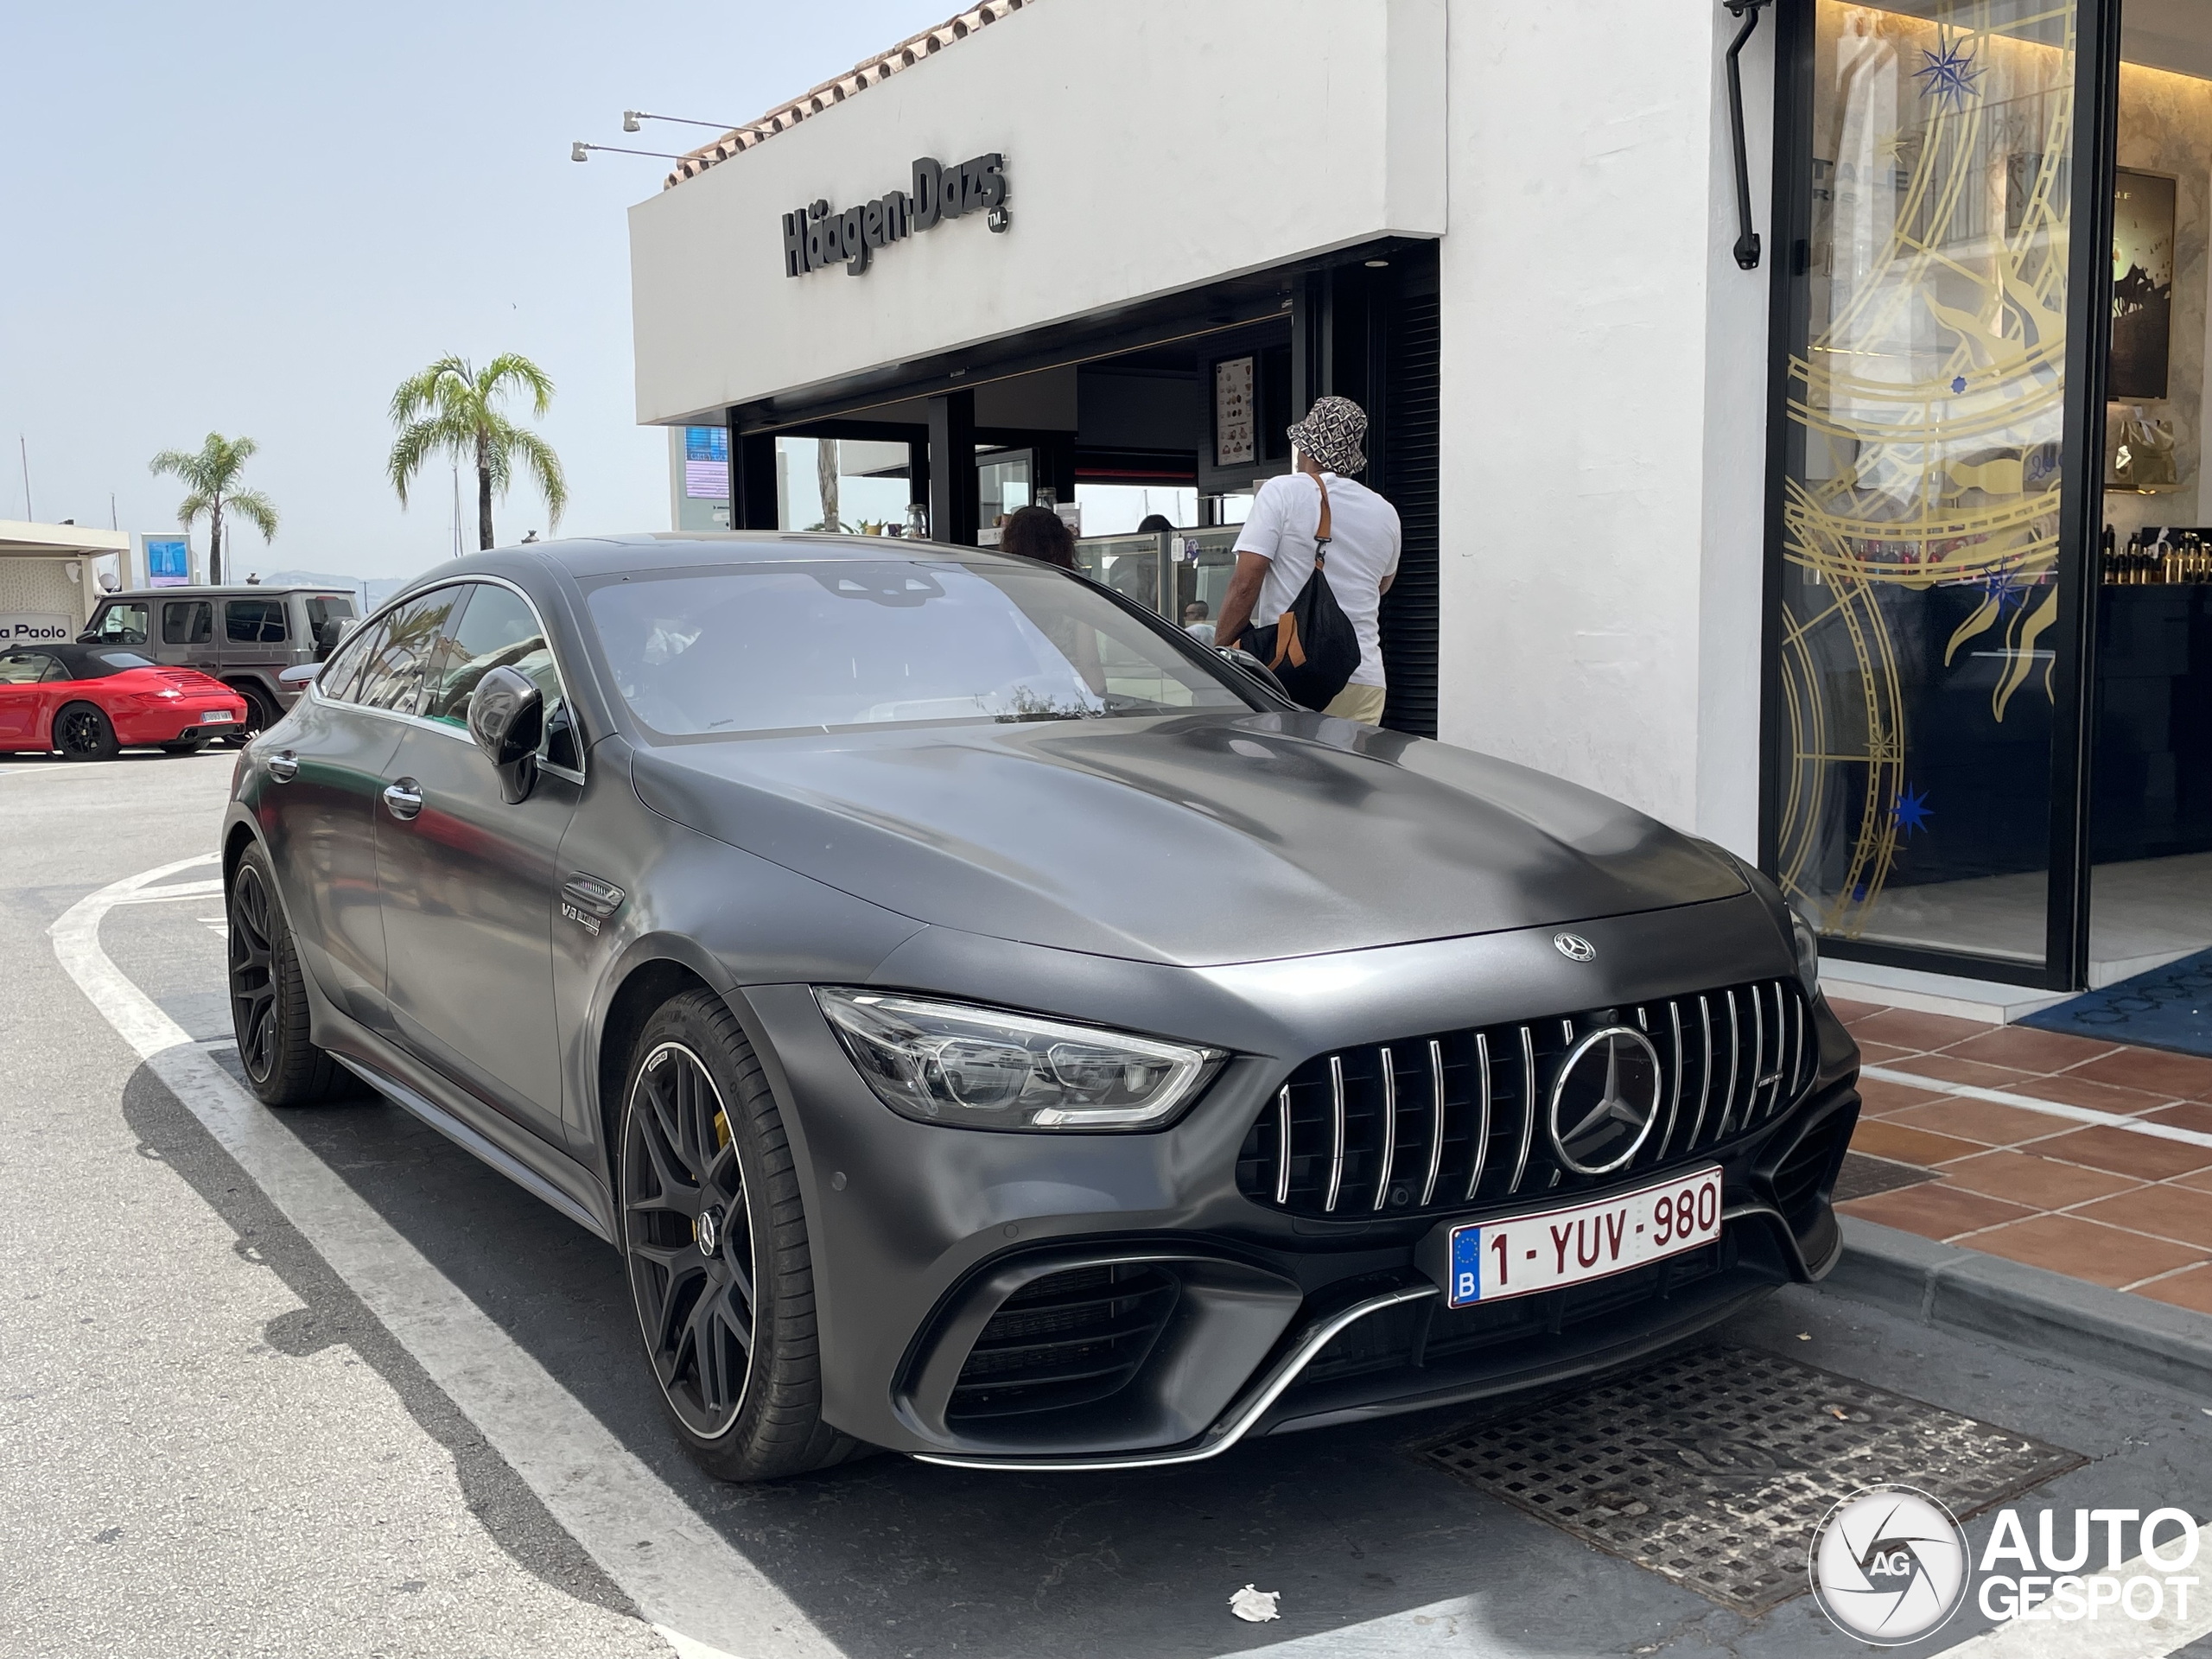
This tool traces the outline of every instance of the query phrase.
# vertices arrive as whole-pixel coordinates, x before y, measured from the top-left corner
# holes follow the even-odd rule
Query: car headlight
[[[859,1071],[885,1104],[903,1116],[925,1122],[995,1129],[1121,1130],[1160,1127],[1195,1095],[1226,1058],[1224,1052],[999,1010],[888,993],[819,987],[815,997]]]
[[[1820,970],[1817,933],[1794,906],[1788,910],[1791,919],[1799,976],[1808,995],[1818,995]]]

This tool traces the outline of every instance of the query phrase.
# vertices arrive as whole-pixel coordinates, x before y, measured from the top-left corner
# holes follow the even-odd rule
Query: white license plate
[[[232,722],[235,717],[229,710],[205,711],[199,718],[200,723],[207,724]]]
[[[1537,1293],[1605,1277],[1697,1248],[1720,1236],[1721,1171],[1711,1166],[1625,1194],[1535,1214],[1452,1227],[1448,1237],[1448,1306],[1459,1307]]]

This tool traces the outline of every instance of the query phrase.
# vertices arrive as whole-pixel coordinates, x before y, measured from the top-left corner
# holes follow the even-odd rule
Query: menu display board
[[[1217,361],[1214,365],[1214,465],[1218,467],[1247,465],[1257,460],[1255,418],[1255,358],[1249,355]]]

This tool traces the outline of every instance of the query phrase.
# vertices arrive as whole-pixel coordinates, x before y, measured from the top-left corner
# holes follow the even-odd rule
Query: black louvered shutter
[[[1432,251],[1427,258],[1402,257],[1394,263],[1384,321],[1382,404],[1386,436],[1382,489],[1400,513],[1402,537],[1401,561],[1395,582],[1381,605],[1380,628],[1389,695],[1382,724],[1389,728],[1434,738],[1437,731],[1439,607],[1439,365],[1440,311],[1437,264]]]

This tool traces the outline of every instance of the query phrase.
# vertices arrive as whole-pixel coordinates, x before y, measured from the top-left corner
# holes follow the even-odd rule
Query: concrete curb
[[[1988,1336],[2190,1392],[2202,1400],[2212,1400],[2212,1316],[2083,1282],[2040,1268],[1935,1242],[1852,1217],[1840,1217],[1847,1243],[1843,1256],[1822,1287],[1932,1326]]]

